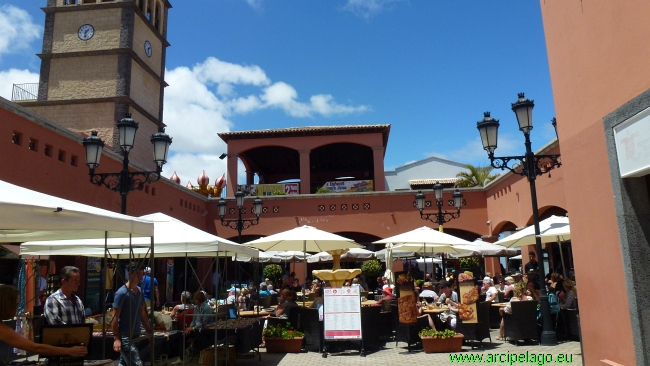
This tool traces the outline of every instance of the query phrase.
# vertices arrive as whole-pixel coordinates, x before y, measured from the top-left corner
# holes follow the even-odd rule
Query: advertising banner
[[[357,180],[355,181],[330,181],[325,183],[322,187],[336,193],[349,192],[369,192],[374,190],[374,180]]]
[[[401,283],[398,283],[399,291],[398,304],[399,324],[413,324],[417,322],[417,305],[416,303],[418,300],[415,295],[414,284],[413,282],[405,282]]]
[[[324,289],[324,303],[323,307],[324,317],[324,327],[325,339],[335,340],[350,339],[361,339],[361,305],[359,287],[353,286],[354,287],[334,288],[328,288]]]
[[[458,317],[466,324],[476,323],[478,322],[477,318],[476,303],[479,299],[479,291],[478,286],[475,285],[473,276],[471,272],[460,273],[458,278],[459,282],[459,288],[461,300],[459,304],[458,303],[459,310]]]
[[[299,194],[299,183],[283,183],[281,184],[268,184],[246,185],[237,185],[238,189],[244,193],[249,196],[270,196],[276,194],[279,192],[283,192],[288,195],[295,195]]]
[[[99,258],[87,257],[86,276],[85,303],[85,308],[91,308],[95,314],[100,312],[101,282],[101,264],[102,260]]]

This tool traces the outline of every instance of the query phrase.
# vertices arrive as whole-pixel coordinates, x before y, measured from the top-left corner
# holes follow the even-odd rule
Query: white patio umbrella
[[[310,252],[315,253],[323,251],[354,248],[363,248],[363,246],[350,239],[306,225],[248,242],[244,246],[251,247],[266,251],[272,250],[281,251],[301,250],[304,252]],[[307,256],[303,258],[305,269],[305,284],[307,277]]]
[[[492,243],[486,242],[481,240],[477,240],[471,243],[473,247],[468,247],[466,248],[474,251],[470,252],[457,254],[450,254],[450,257],[458,258],[462,257],[477,256],[512,256],[518,254],[518,249],[507,248],[503,246]]]
[[[569,217],[552,216],[544,220],[540,221],[540,237],[543,242],[559,242],[571,240],[570,235]],[[494,243],[508,248],[513,247],[517,247],[536,244],[534,224],[520,231],[506,237]]]
[[[566,276],[566,269],[564,263],[563,254],[561,244],[562,242],[571,240],[570,234],[569,217],[553,216],[539,222],[540,230],[540,237],[542,242],[558,242],[560,249],[560,253],[564,275]],[[526,245],[536,245],[534,224],[520,231],[494,243],[510,248],[511,247],[518,247]]]
[[[472,245],[469,241],[435,230],[424,225],[423,227],[416,229],[384,239],[374,242],[375,243],[394,243],[393,250],[400,249],[409,250],[426,255],[437,253],[453,253],[455,254],[473,251],[470,249],[464,248],[461,246]]]
[[[281,263],[282,259],[274,255],[270,252],[258,251],[258,258],[252,258],[248,256],[242,255],[236,255],[232,256],[232,260],[241,262],[245,262],[274,263]]]
[[[416,252],[409,250],[405,250],[395,249],[389,248],[389,244],[387,244],[386,248],[375,252],[376,259],[381,261],[386,262],[389,257],[393,260],[397,259],[401,259],[412,258],[417,257]]]

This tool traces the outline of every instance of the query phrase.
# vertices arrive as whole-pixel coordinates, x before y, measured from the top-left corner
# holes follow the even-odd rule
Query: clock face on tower
[[[151,45],[149,41],[145,41],[144,45],[144,49],[147,56],[150,57],[152,56],[152,49]]]
[[[86,41],[93,37],[94,33],[94,28],[92,25],[88,24],[84,24],[79,28],[78,33],[78,37],[82,40]]]

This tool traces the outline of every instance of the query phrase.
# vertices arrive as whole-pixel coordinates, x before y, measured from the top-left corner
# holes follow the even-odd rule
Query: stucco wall
[[[636,291],[636,286],[626,282],[626,278],[617,223],[607,150],[605,140],[603,117],[650,87],[650,81],[647,77],[647,61],[650,56],[650,49],[644,42],[650,35],[650,25],[646,19],[650,9],[650,3],[643,0],[616,2],[605,0],[580,1],[544,0],[541,4],[558,127],[563,156],[566,199],[571,219],[572,242],[576,276],[579,288],[580,308],[585,364],[590,365],[602,364],[600,360],[610,360],[624,365],[647,364],[648,350],[643,348],[645,342],[633,339],[633,330],[638,336],[647,337],[647,330],[633,329],[631,316],[638,317],[629,311],[629,291]],[[602,289],[607,289],[608,298],[616,299],[616,310],[602,305]]]

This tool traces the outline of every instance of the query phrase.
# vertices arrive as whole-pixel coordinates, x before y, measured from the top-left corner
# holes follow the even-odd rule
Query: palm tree
[[[456,182],[456,186],[461,187],[483,187],[491,181],[497,178],[500,174],[490,175],[490,174],[494,167],[488,166],[474,166],[469,164],[464,166],[469,172],[460,172],[455,176],[460,179]]]

